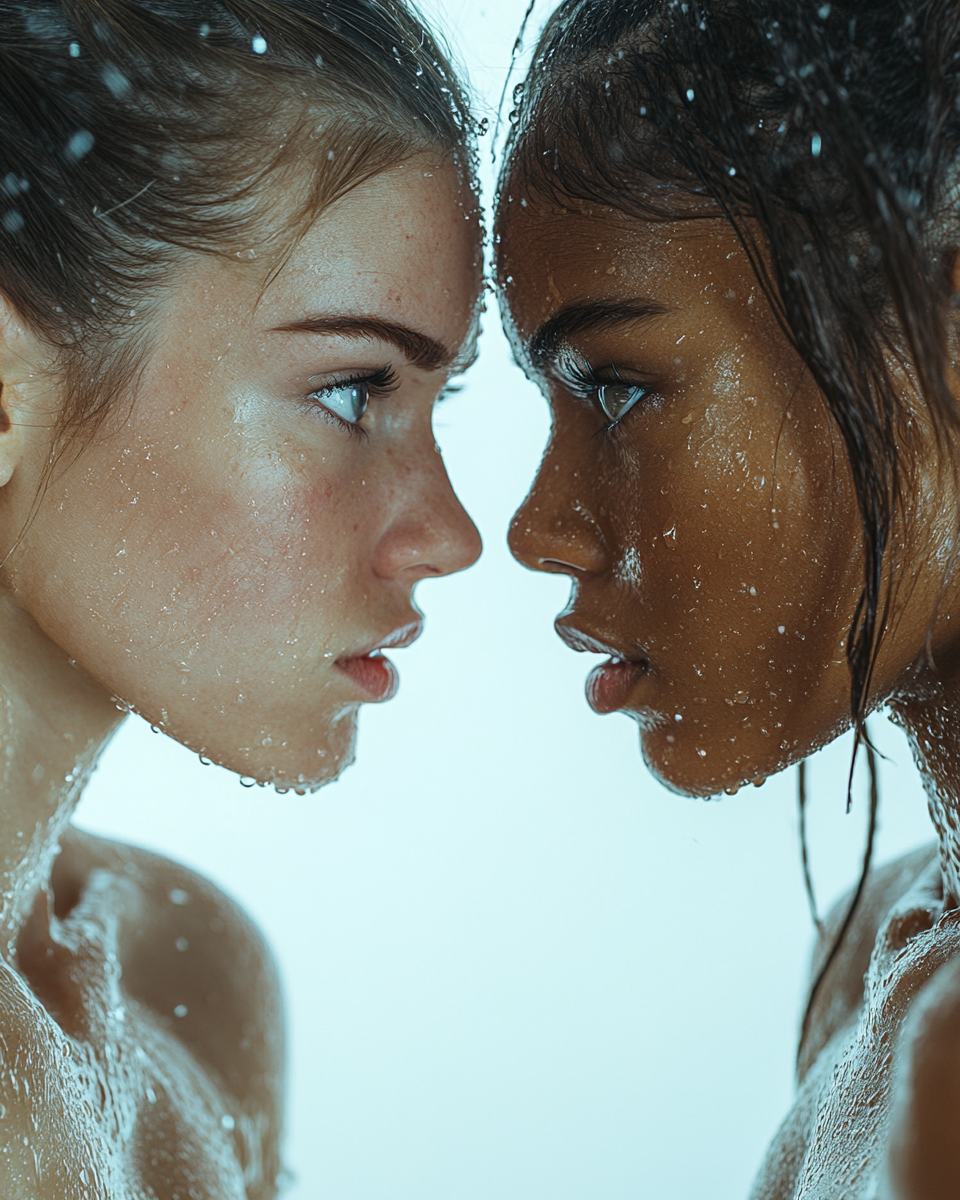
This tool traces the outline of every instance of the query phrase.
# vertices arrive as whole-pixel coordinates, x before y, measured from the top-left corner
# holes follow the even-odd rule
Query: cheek
[[[129,646],[133,655],[163,647],[196,653],[204,643],[216,645],[219,655],[249,655],[269,650],[313,615],[313,637],[336,638],[338,624],[350,610],[348,591],[357,589],[364,531],[348,519],[354,505],[348,472],[303,459],[292,447],[262,448],[234,435],[206,443],[136,441],[122,448],[96,448],[67,474],[35,535],[42,556],[52,564],[46,578],[59,580],[46,627],[63,641],[86,612],[112,641]]]

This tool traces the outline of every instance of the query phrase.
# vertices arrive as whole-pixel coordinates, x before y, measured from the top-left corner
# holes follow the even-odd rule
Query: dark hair
[[[846,445],[862,521],[865,583],[846,645],[851,677],[851,715],[859,744],[885,619],[884,562],[910,461],[900,448],[911,443],[908,410],[889,358],[911,367],[928,406],[937,440],[958,418],[947,380],[946,310],[950,300],[950,268],[957,245],[958,155],[960,148],[960,5],[944,0],[566,0],[549,20],[518,98],[499,200],[500,220],[520,187],[566,205],[572,200],[603,204],[644,219],[676,219],[718,210],[733,224],[779,321],[824,395]]]
[[[30,326],[55,348],[67,383],[60,437],[95,422],[144,355],[144,314],[185,251],[254,257],[257,246],[295,236],[315,215],[359,182],[424,149],[456,155],[472,182],[472,133],[467,104],[448,61],[422,20],[400,0],[0,0],[0,290]],[[295,203],[278,235],[268,182],[276,177],[291,184],[282,194]]]

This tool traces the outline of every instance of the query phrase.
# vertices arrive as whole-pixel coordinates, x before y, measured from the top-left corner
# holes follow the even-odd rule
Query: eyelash
[[[638,384],[631,385],[622,380],[615,366],[611,364],[609,369],[617,377],[615,381],[603,379],[597,370],[585,362],[573,360],[564,364],[564,383],[568,390],[579,397],[590,402],[605,416],[598,397],[599,390],[605,387],[617,386],[636,387],[646,394],[652,389],[652,385]],[[627,410],[615,420],[611,420],[597,431],[597,436],[616,437],[623,421],[634,406]]]
[[[306,397],[312,408],[333,421],[351,436],[366,438],[368,433],[360,424],[366,411],[366,405],[363,413],[356,423],[346,421],[316,398],[332,389],[364,386],[368,388],[368,401],[386,396],[396,391],[400,384],[400,380],[392,365],[388,364],[378,370],[333,380]]]

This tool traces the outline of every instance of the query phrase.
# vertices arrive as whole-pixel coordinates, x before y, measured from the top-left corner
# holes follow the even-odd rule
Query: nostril
[[[542,557],[538,559],[538,563],[541,568],[548,571],[556,571],[562,573],[570,573],[579,574],[583,573],[584,568],[571,563],[567,561],[556,558],[544,558]]]

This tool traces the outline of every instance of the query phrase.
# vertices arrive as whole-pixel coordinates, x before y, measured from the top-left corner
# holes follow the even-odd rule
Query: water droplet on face
[[[177,1004],[174,1009],[174,1016],[178,1018],[182,1018],[186,1016],[188,1012],[187,1006],[183,1004]]]
[[[256,786],[257,780],[251,777],[241,775],[239,778],[240,785],[245,788],[251,788]]]
[[[171,903],[177,906],[185,906],[190,903],[191,898],[188,892],[180,888],[174,888],[169,893],[169,899]]]
[[[228,1131],[232,1131],[235,1127],[235,1119],[229,1114],[224,1114],[221,1119],[221,1127]]]
[[[175,946],[178,952],[184,952],[188,949],[189,943],[187,939],[183,937],[178,937],[175,942]]]
[[[674,525],[664,531],[662,535],[665,544],[669,549],[674,549],[676,545],[676,526]]]

